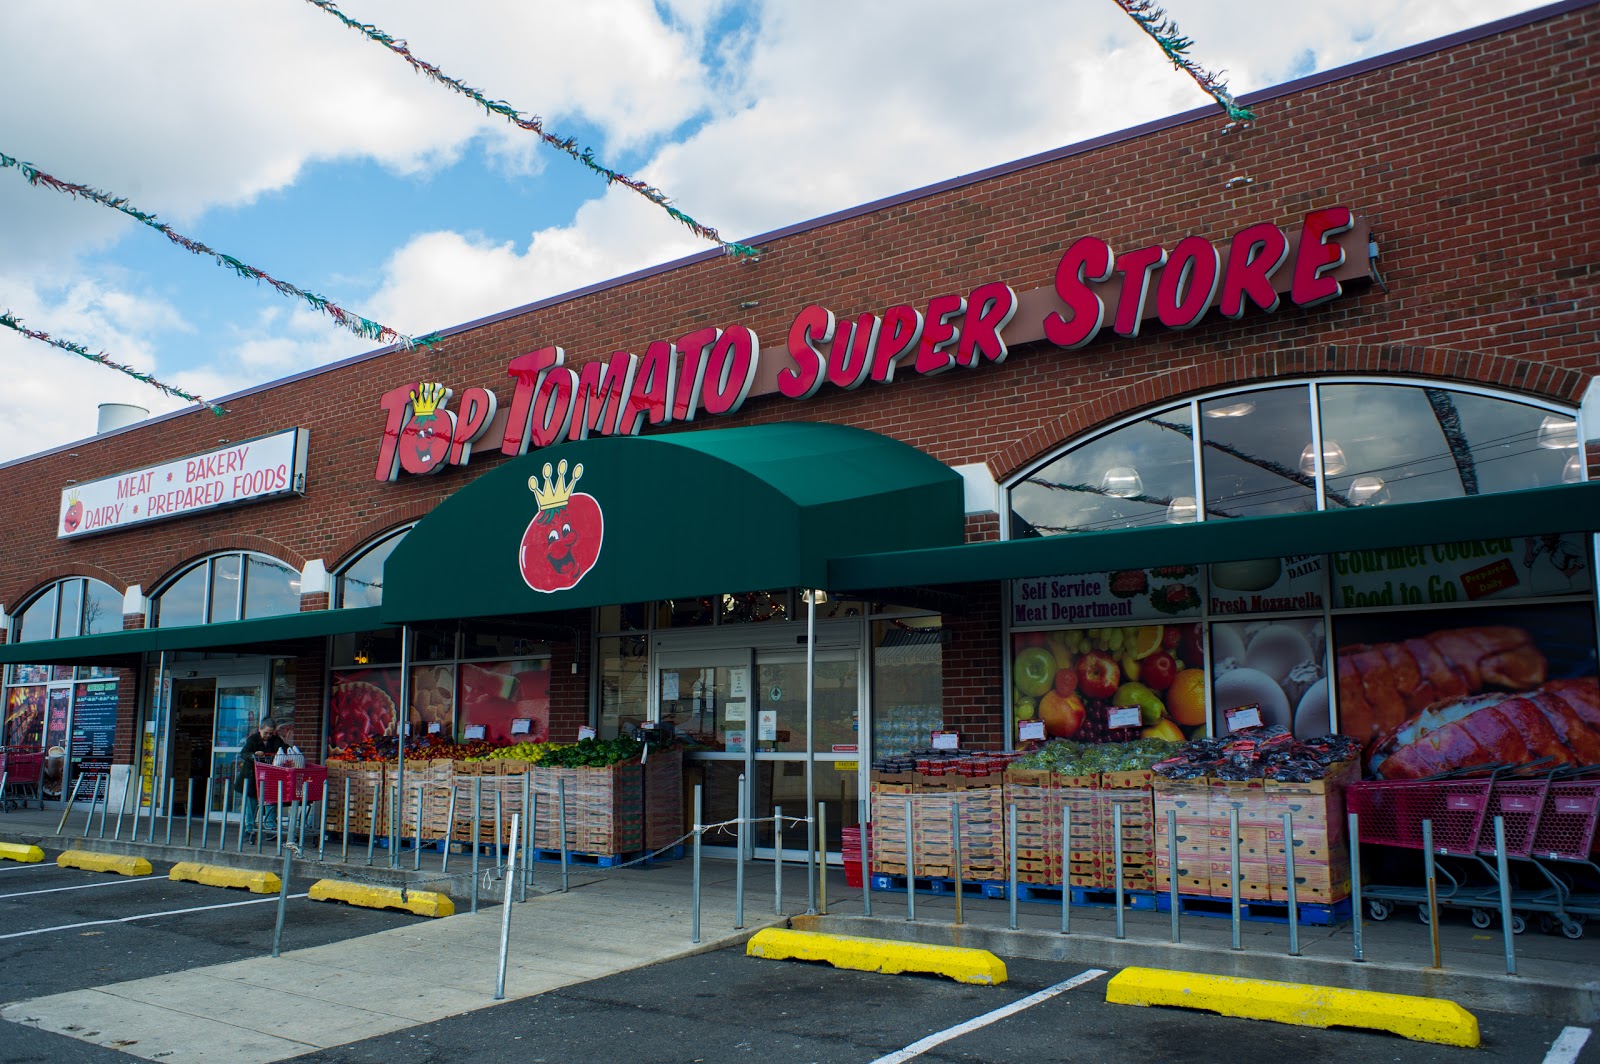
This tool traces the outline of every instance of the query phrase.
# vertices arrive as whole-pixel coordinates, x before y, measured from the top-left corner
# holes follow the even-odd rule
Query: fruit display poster
[[[1221,622],[1211,625],[1214,735],[1226,735],[1228,710],[1253,704],[1260,707],[1261,724],[1286,726],[1301,740],[1325,735],[1331,731],[1324,622],[1320,618]]]
[[[484,728],[483,738],[496,743],[525,742],[548,742],[550,714],[550,676],[547,659],[528,659],[524,660],[461,664],[460,723],[462,728],[480,726]],[[512,734],[513,721],[528,720],[528,731]]]
[[[7,693],[5,724],[3,733],[5,745],[37,748],[42,746],[42,741],[48,689],[43,686],[11,687]]]
[[[1331,558],[1334,609],[1464,603],[1488,599],[1504,599],[1589,593],[1591,580],[1584,537],[1573,534],[1554,534],[1336,553]]]
[[[1012,714],[1018,728],[1031,721],[1042,722],[1046,738],[1062,738],[1085,742],[1130,741],[1145,737],[1179,741],[1205,733],[1207,676],[1200,622],[1114,627],[1066,628],[1043,632],[1026,632],[1013,635]],[[1113,711],[1138,707],[1139,725],[1111,728]]]
[[[395,734],[397,698],[400,686],[400,671],[397,667],[332,672],[329,704],[329,743],[334,750],[352,746],[368,738]]]
[[[1209,611],[1212,616],[1274,612],[1320,611],[1326,606],[1327,580],[1324,554],[1313,554],[1230,562],[1215,562],[1208,565]]]
[[[1013,625],[1073,625],[1088,622],[1112,623],[1198,616],[1202,605],[1203,567],[1184,565],[1122,570],[1106,573],[1019,579],[1012,581],[1011,621]]]
[[[1555,603],[1463,609],[1381,612],[1334,617],[1335,672],[1339,730],[1364,742],[1367,771],[1405,779],[1424,766],[1430,774],[1473,765],[1528,761],[1550,753],[1559,761],[1594,760],[1600,744],[1600,682],[1597,678],[1594,622],[1591,603]]]

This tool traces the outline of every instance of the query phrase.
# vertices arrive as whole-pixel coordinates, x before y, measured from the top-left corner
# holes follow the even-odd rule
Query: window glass
[[[337,589],[337,606],[350,608],[381,605],[383,566],[390,554],[403,538],[407,529],[381,540],[360,555],[339,574]]]
[[[597,609],[597,630],[605,632],[641,631],[647,629],[647,603],[628,604],[603,606]]]
[[[166,627],[196,625],[206,622],[204,610],[208,565],[202,562],[189,570],[170,585],[158,596],[156,606],[157,625]]]
[[[549,644],[531,633],[514,629],[487,631],[476,625],[470,624],[464,627],[462,654],[463,659],[519,657],[534,655],[547,657],[550,653]]]
[[[629,727],[635,727],[647,719],[650,682],[646,641],[643,636],[621,636],[598,639],[597,665],[599,674],[599,705],[598,736],[603,739],[614,738]]]
[[[1576,462],[1570,475],[1567,466],[1577,455],[1577,435],[1573,418],[1508,400],[1435,388],[1366,384],[1319,385],[1318,394],[1325,447],[1347,463],[1342,471],[1328,475],[1328,508],[1459,497],[1578,480]]]
[[[1222,396],[1201,403],[1202,456],[1207,518],[1247,517],[1308,511],[1316,509],[1315,462],[1307,387],[1295,386]],[[1330,453],[1328,467],[1330,474],[1340,463]]]
[[[712,624],[714,615],[712,599],[708,597],[670,600],[663,601],[657,604],[656,628],[673,628],[703,626]]]
[[[245,569],[245,594],[243,616],[247,618],[273,616],[298,612],[300,608],[299,572],[273,558],[262,555],[244,555]]]
[[[83,598],[83,580],[72,579],[58,583],[59,605],[56,620],[55,633],[58,638],[78,636],[81,632],[81,626]]]
[[[873,622],[872,676],[873,724],[872,751],[874,758],[907,753],[930,746],[932,732],[943,724],[942,664],[943,632],[939,616]]]
[[[1192,434],[1188,405],[1172,408],[1093,439],[1040,468],[1011,490],[1012,538],[1163,524],[1186,504],[1193,514],[1194,482]]]
[[[83,634],[87,635],[122,630],[122,616],[123,596],[109,585],[97,580],[90,579],[85,581],[87,595],[83,615]]]
[[[343,667],[398,663],[401,657],[400,634],[398,628],[387,628],[373,631],[337,635],[333,637],[333,667]]]
[[[722,595],[719,601],[718,624],[757,623],[772,621],[784,621],[790,619],[789,604],[789,592],[785,590],[748,592]]]
[[[46,639],[50,638],[54,629],[54,618],[57,589],[52,587],[33,601],[14,622],[13,637],[17,642]]]
[[[207,620],[212,623],[239,620],[238,605],[241,574],[241,558],[237,555],[224,555],[211,560],[210,602]]]

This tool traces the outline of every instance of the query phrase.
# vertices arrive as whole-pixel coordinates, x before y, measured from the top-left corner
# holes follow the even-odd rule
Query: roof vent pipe
[[[98,407],[97,435],[117,430],[139,422],[147,418],[150,413],[149,409],[135,405],[119,403],[101,403]]]

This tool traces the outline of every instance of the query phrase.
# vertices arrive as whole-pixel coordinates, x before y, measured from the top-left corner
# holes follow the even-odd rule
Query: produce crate
[[[532,792],[538,795],[538,816],[535,838],[536,848],[556,850],[561,848],[558,802],[559,783],[565,781],[566,805],[566,844],[570,851],[592,854],[616,855],[635,852],[644,848],[644,766],[637,759],[602,768],[569,768],[539,765],[526,767]],[[521,778],[515,779],[515,790],[520,805]]]
[[[1003,812],[1004,788],[1000,773],[985,777],[928,777],[942,783],[924,790],[926,783],[873,783],[872,871],[890,875],[907,875],[908,844],[905,827],[904,802],[911,801],[913,810],[913,837],[909,842],[917,876],[945,877],[969,882],[1003,879],[1007,872]],[[959,812],[962,836],[960,870],[954,869],[951,830],[952,808]],[[947,785],[947,781],[962,781],[965,785]]]
[[[422,788],[422,837],[426,840],[437,840],[445,835],[450,788],[453,780],[453,762],[447,759],[406,760],[401,786],[403,790],[399,800],[402,836],[413,840],[417,834],[417,789]],[[396,777],[392,766],[389,770],[389,782],[392,787]]]
[[[329,830],[339,831],[344,823],[344,803],[345,781],[349,779],[350,793],[349,831],[353,834],[372,835],[376,822],[378,835],[388,831],[388,775],[394,768],[386,762],[349,762],[331,761],[326,764],[328,776],[326,785]],[[378,786],[374,805],[374,785]]]
[[[656,850],[674,843],[685,833],[682,799],[683,794],[684,756],[682,749],[661,750],[652,748],[643,765],[643,800],[645,816],[644,833],[644,848]]]

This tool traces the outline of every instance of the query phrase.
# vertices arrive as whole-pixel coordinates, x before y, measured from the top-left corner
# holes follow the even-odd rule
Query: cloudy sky
[[[427,333],[709,247],[635,194],[613,189],[528,135],[410,70],[402,60],[302,0],[54,0],[0,5],[0,151],[61,178],[121,196],[190,237],[411,336]],[[1210,102],[1110,0],[922,0],[914,5],[837,0],[451,0],[343,0],[342,11],[407,41],[415,55],[592,148],[603,162],[665,190],[681,210],[734,240]],[[154,231],[103,207],[34,187],[9,168],[0,169],[0,311],[210,399],[373,348],[306,306],[180,250]],[[1279,0],[1171,0],[1166,9],[1194,42],[1193,57],[1242,94],[1537,7],[1525,0],[1350,0],[1341,4],[1285,5]],[[93,435],[99,402],[131,402],[160,413],[186,404],[85,360],[0,328],[0,361],[13,431],[0,438],[0,462]]]

